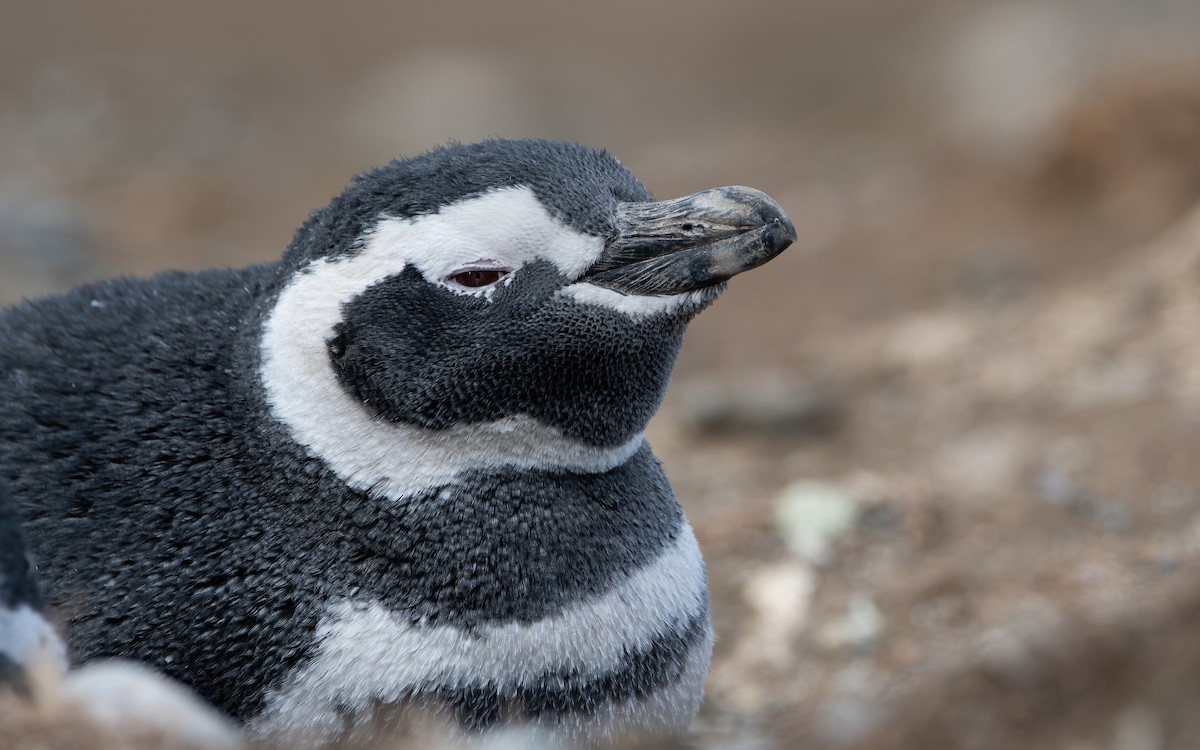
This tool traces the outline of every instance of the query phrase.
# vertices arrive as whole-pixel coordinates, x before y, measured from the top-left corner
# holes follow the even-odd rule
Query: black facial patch
[[[371,287],[346,304],[329,350],[341,384],[379,418],[438,430],[452,425],[487,422],[518,414],[529,415],[591,445],[610,446],[625,442],[643,429],[662,401],[687,322],[699,310],[692,308],[642,324],[617,311],[554,296],[565,281],[549,262],[539,261],[517,271],[511,283],[498,285],[491,301],[459,294],[429,282],[412,267]]]

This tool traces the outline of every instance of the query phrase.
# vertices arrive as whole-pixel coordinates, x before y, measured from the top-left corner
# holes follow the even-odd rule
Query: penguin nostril
[[[460,272],[451,276],[450,280],[461,286],[469,288],[477,288],[487,286],[496,283],[508,273],[501,270],[484,269],[482,270],[471,270]]]

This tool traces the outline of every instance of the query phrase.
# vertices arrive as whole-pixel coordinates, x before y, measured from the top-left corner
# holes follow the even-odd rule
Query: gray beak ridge
[[[629,294],[648,295],[670,295],[692,291],[724,282],[735,275],[763,264],[775,257],[797,239],[794,225],[777,203],[764,193],[747,187],[732,186],[708,190],[668,201],[618,204],[616,216],[617,232],[600,258],[581,280]]]

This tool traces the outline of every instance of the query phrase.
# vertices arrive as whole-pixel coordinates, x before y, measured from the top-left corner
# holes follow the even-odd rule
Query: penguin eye
[[[494,284],[508,274],[507,270],[491,269],[476,269],[459,272],[451,276],[450,280],[459,286],[470,288],[478,288]]]

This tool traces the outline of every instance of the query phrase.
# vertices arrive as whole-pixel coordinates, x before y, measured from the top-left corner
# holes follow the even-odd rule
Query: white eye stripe
[[[452,272],[451,276],[461,273],[477,271],[498,271],[506,274],[512,272],[512,269],[502,264],[487,262],[479,262],[467,265]]]
[[[412,265],[431,283],[445,284],[452,275],[465,271],[504,268],[513,272],[538,259],[551,261],[566,278],[576,278],[592,265],[603,251],[604,238],[578,232],[564,225],[549,214],[528,187],[501,188],[446,207],[437,213],[413,218],[385,217],[363,238],[360,255],[377,259],[378,267]]]

